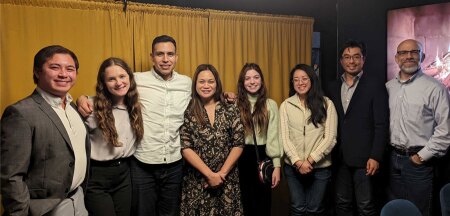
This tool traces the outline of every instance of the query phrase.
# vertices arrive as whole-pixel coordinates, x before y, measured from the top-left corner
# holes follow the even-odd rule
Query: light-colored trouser
[[[83,188],[79,187],[74,190],[77,190],[75,194],[65,199],[60,203],[50,212],[46,215],[53,216],[88,216],[88,213],[85,206]]]

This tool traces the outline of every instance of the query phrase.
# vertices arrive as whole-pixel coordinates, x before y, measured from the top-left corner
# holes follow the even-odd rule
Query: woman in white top
[[[91,145],[90,177],[88,183],[85,201],[89,215],[128,216],[131,210],[131,183],[128,159],[134,152],[136,148],[136,144],[142,139],[143,133],[143,124],[140,104],[135,82],[132,71],[124,61],[118,58],[108,58],[100,66],[97,79],[96,92],[96,96],[93,100],[94,107],[94,111],[85,121],[90,133]]]

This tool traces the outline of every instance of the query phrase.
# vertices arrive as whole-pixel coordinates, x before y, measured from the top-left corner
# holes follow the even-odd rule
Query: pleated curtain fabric
[[[310,64],[313,26],[314,20],[308,17],[294,16],[285,16],[202,9],[195,9],[128,2],[127,12],[123,12],[123,6],[120,1],[102,0],[93,1],[73,0],[1,0],[0,5],[0,110],[1,114],[6,106],[28,95],[35,87],[32,78],[33,57],[39,49],[49,45],[58,44],[71,49],[78,57],[80,64],[76,85],[70,92],[74,98],[84,94],[94,95],[97,72],[102,60],[112,56],[122,58],[136,71],[147,71],[151,69],[152,63],[150,56],[152,39],[159,35],[166,34],[176,38],[178,59],[176,70],[182,74],[192,76],[197,65],[204,63],[211,63],[219,70],[225,91],[235,92],[238,75],[244,63],[253,62],[260,64],[265,76],[269,91],[269,96],[279,103],[288,97],[289,70],[296,64],[301,63]]]

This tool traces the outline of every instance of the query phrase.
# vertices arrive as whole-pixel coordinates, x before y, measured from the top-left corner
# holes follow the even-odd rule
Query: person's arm
[[[331,152],[336,143],[337,129],[337,115],[335,107],[331,100],[325,98],[327,105],[327,117],[325,121],[323,138],[322,140],[317,147],[317,148],[312,151],[307,159],[310,164],[313,165],[313,164],[318,162]]]
[[[276,102],[271,100],[267,100],[267,106],[269,114],[269,118],[267,130],[267,135],[266,152],[267,156],[271,158],[275,168],[280,167],[281,167],[281,158],[283,155],[283,147],[279,140],[280,138],[279,132],[280,122],[280,118],[278,108]]]
[[[294,166],[295,166],[299,169],[302,165],[304,161],[300,161],[300,158],[297,153],[295,145],[291,142],[289,134],[289,129],[288,118],[286,108],[286,102],[283,102],[280,107],[280,140],[282,143],[283,148],[286,155]]]
[[[449,110],[450,103],[449,94],[447,88],[439,88],[441,89],[436,89],[435,94],[430,97],[431,104],[432,110],[433,108],[434,121],[436,124],[433,131],[433,134],[425,145],[425,147],[418,152],[416,158],[423,161],[427,161],[433,157],[441,157],[445,155],[450,145],[450,108]]]
[[[236,163],[242,153],[243,149],[242,147],[233,147],[230,152],[225,161],[218,173],[221,174],[222,178],[225,179],[225,178],[232,169]]]
[[[210,187],[216,187],[222,184],[223,180],[220,174],[218,173],[213,172],[204,162],[192,149],[188,148],[185,148],[182,150],[182,154],[185,160],[201,173],[202,173],[205,178],[206,178],[207,182]]]
[[[245,140],[244,129],[243,125],[241,121],[240,114],[239,110],[236,105],[232,104],[230,110],[227,110],[229,116],[227,116],[231,121],[231,133],[229,134],[233,147],[230,152],[221,168],[219,172],[224,179],[233,168],[235,165],[238,159],[242,153]]]
[[[95,109],[93,112],[86,117],[85,118],[84,122],[87,127],[89,133],[90,133],[94,130],[97,129],[98,125],[98,121],[95,115]],[[88,102],[93,102],[92,98],[90,98],[89,97]]]
[[[281,178],[281,158],[283,155],[283,148],[279,140],[280,139],[279,132],[279,113],[277,105],[275,101],[268,99],[267,102],[267,106],[269,114],[269,118],[267,130],[267,135],[266,152],[267,156],[271,158],[272,162],[273,162],[274,168],[272,175],[272,181],[271,188],[275,188],[280,182]]]
[[[77,105],[79,113],[85,118],[89,116],[93,111],[94,109],[93,100],[88,100],[90,99],[86,96],[82,95],[77,100]]]
[[[29,190],[23,178],[26,178],[30,161],[32,150],[33,129],[29,124],[27,120],[23,118],[19,111],[13,107],[8,107],[4,112],[1,121],[1,156],[1,171],[0,175],[1,183],[1,196],[4,209],[6,215],[28,215],[30,206],[30,197]]]

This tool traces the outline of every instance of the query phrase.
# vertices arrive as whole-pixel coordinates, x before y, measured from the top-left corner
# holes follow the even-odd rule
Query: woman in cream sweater
[[[280,107],[280,130],[281,140],[286,156],[284,169],[291,195],[291,215],[314,215],[321,214],[325,211],[323,203],[324,198],[331,176],[331,158],[330,153],[336,142],[337,124],[337,115],[332,101],[323,96],[323,92],[318,78],[311,67],[303,64],[299,64],[294,67],[290,74],[290,90],[296,93],[283,102]]]

